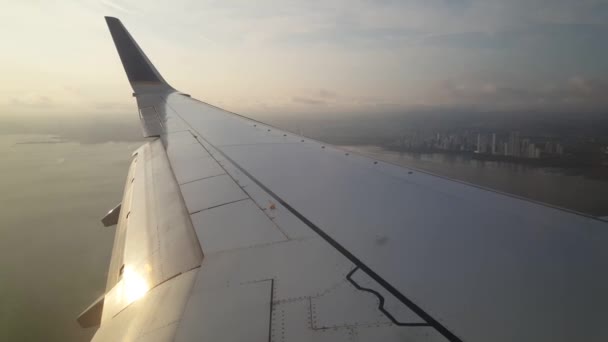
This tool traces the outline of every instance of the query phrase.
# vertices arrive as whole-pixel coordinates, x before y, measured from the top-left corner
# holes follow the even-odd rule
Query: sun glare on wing
[[[145,279],[139,274],[131,268],[125,268],[123,276],[124,290],[124,294],[126,299],[128,303],[134,302],[144,296],[149,290],[149,286]]]

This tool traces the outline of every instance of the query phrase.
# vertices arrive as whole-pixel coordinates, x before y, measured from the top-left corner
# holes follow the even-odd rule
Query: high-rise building
[[[489,151],[488,145],[487,136],[480,133],[478,133],[477,138],[477,143],[476,152],[479,153],[488,153]]]
[[[477,138],[477,145],[476,152],[479,153],[485,153],[487,152],[486,145],[485,136],[480,133],[478,133]]]
[[[521,144],[520,149],[522,158],[523,157],[529,157],[529,147],[531,144],[530,145],[530,140],[531,139],[525,138],[521,140]],[[533,143],[532,145],[534,145]]]
[[[537,148],[533,142],[532,144],[528,144],[525,151],[525,157],[528,158],[536,158],[536,152]]]
[[[511,132],[509,142],[509,149],[510,155],[517,157],[521,156],[521,143],[519,135],[519,132]]]

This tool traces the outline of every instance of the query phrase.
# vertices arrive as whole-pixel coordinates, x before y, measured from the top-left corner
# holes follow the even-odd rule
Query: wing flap
[[[119,203],[104,216],[101,221],[105,227],[109,227],[117,224],[119,219],[121,208],[121,203]]]
[[[95,301],[78,316],[77,321],[81,327],[86,328],[94,327],[100,325],[101,323],[102,314],[105,295],[103,295]]]

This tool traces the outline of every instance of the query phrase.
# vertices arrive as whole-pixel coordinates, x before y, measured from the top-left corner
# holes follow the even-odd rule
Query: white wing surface
[[[538,341],[608,341],[604,320],[608,315],[608,225],[600,220],[363,157],[276,128],[195,100],[168,85],[117,18],[106,19],[138,104],[145,137],[157,137],[136,152],[128,177],[118,222],[106,295],[79,318],[83,324],[101,324],[94,341],[136,340],[171,341],[464,341],[476,342]]]

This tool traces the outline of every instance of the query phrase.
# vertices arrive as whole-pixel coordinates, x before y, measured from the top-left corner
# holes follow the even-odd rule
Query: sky
[[[244,114],[337,113],[394,112],[424,109],[470,109],[493,111],[541,110],[546,111],[608,110],[608,0],[327,0],[323,1],[261,0],[257,1],[177,0],[164,2],[145,0],[82,0],[74,1],[0,0],[0,39],[2,46],[0,57],[0,114],[43,114],[105,115],[135,112],[130,88],[103,18],[107,15],[119,17],[166,80],[174,87],[204,101]]]

